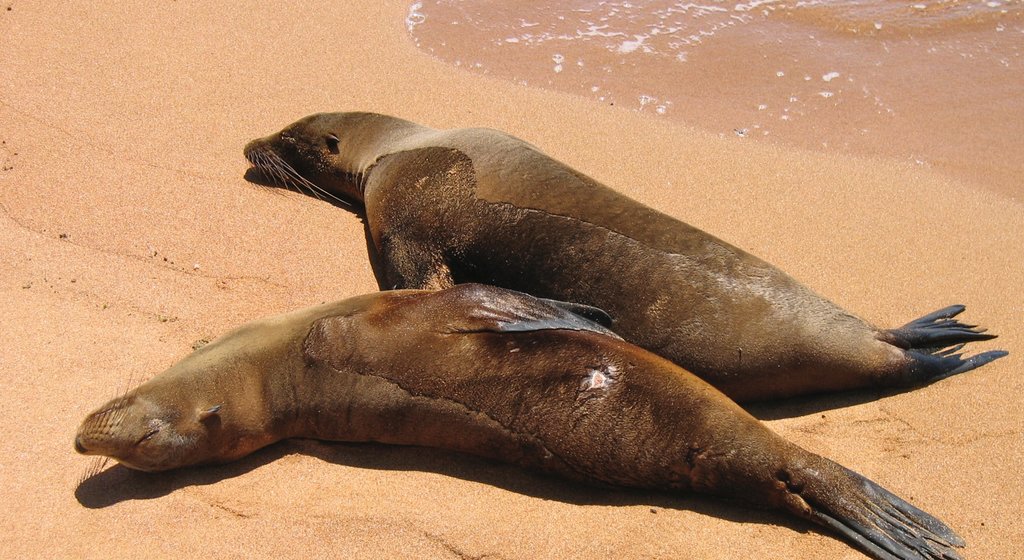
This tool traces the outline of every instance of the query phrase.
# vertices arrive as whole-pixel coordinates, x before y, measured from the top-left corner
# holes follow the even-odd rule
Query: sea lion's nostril
[[[81,441],[80,436],[76,436],[74,442],[74,446],[76,451],[81,454],[85,454],[87,450],[82,444]]]

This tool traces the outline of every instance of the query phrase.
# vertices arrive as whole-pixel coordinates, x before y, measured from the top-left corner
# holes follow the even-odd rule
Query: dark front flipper
[[[387,289],[444,289],[455,285],[449,257],[466,250],[464,243],[472,227],[471,209],[464,206],[465,193],[471,192],[476,179],[471,160],[465,154],[453,149],[435,147],[396,152],[381,156],[366,172],[365,203],[368,229],[382,264],[384,279],[378,278],[378,284]]]
[[[826,463],[809,468],[788,470],[780,473],[779,479],[786,487],[785,505],[791,512],[829,528],[843,536],[870,556],[885,560],[956,560],[961,558],[953,548],[964,547],[964,541],[942,522],[898,497],[865,477],[823,458],[817,458]]]
[[[984,328],[962,323],[952,318],[966,310],[964,305],[954,305],[939,310],[914,320],[898,328],[884,331],[882,337],[886,342],[905,349],[937,349],[960,343],[985,340],[996,338],[996,335],[986,333]]]
[[[441,290],[449,288],[455,285],[450,269],[438,252],[423,247],[406,239],[385,237],[377,249],[382,261],[384,280],[378,282],[384,290],[407,289],[418,289]]]
[[[605,312],[596,307],[538,298],[519,292],[482,284],[461,284],[435,295],[447,312],[458,311],[449,320],[448,327],[451,332],[469,333],[474,332],[530,332],[540,330],[572,330],[597,332],[618,339],[619,337],[591,317],[610,319]]]
[[[607,312],[600,308],[588,305],[544,298],[538,298],[543,302],[565,310],[611,329],[613,323],[613,319]]]

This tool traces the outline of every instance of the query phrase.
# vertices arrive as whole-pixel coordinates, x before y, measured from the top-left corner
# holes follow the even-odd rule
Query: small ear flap
[[[218,403],[218,405],[213,406],[206,410],[200,412],[198,416],[198,420],[203,423],[207,422],[215,418],[219,417],[219,412],[222,405]]]
[[[339,154],[339,144],[340,140],[334,133],[329,133],[324,140],[327,145],[329,150],[332,154]]]

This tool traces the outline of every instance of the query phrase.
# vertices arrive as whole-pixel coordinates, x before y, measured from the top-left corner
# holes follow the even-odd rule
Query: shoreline
[[[405,33],[406,2],[303,3],[303,9],[283,11],[257,4],[235,9],[178,3],[155,6],[136,1],[38,7],[18,1],[0,15],[0,74],[18,78],[0,84],[0,227],[8,252],[7,266],[0,268],[1,333],[8,344],[0,370],[10,406],[0,425],[9,438],[0,466],[11,482],[0,497],[9,514],[0,523],[9,554],[31,557],[312,557],[691,558],[772,557],[861,558],[848,544],[785,516],[694,497],[589,488],[460,455],[399,447],[295,441],[272,447],[236,464],[148,476],[112,466],[83,486],[77,483],[91,461],[75,454],[70,441],[81,419],[132,378],[150,377],[186,355],[197,340],[214,338],[250,319],[376,290],[361,222],[352,213],[304,196],[255,187],[245,180],[244,143],[315,111],[360,109],[388,113],[436,127],[490,126],[510,132],[607,185],[754,253],[866,320],[891,327],[953,302],[969,306],[964,319],[987,325],[1001,337],[972,350],[1005,348],[1011,355],[974,372],[912,391],[860,402],[847,394],[759,407],[756,414],[780,435],[862,474],[946,522],[967,540],[966,558],[1000,557],[1024,549],[1024,525],[1005,489],[1024,487],[1024,437],[1020,351],[1022,299],[1018,285],[1024,254],[1024,205],[1007,197],[972,189],[933,170],[881,160],[825,154],[707,134],[678,124],[454,69],[416,49]]]
[[[593,6],[577,3],[545,8],[521,3],[486,3],[476,8],[427,0],[410,8],[408,28],[419,49],[462,70],[581,96],[595,105],[616,106],[714,133],[817,151],[889,159],[937,170],[971,186],[1022,199],[1024,168],[1017,157],[1024,145],[1014,126],[1024,120],[1024,64],[1022,43],[1015,38],[1024,32],[1024,10],[1011,7],[965,7],[936,2],[897,6],[771,3],[754,8],[744,4],[679,5],[654,2],[641,6],[611,2]]]

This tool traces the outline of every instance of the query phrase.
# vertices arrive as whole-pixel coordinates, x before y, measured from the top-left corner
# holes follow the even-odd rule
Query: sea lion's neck
[[[167,371],[146,383],[148,391],[161,394],[181,403],[188,402],[187,409],[220,405],[221,426],[239,438],[240,447],[259,447],[293,435],[303,428],[296,425],[302,416],[296,387],[314,380],[305,379],[302,374],[305,369],[302,347],[311,324],[324,315],[345,312],[345,307],[336,303],[312,307],[252,322],[235,330],[189,356]]]
[[[339,151],[344,155],[340,166],[351,180],[352,192],[345,193],[361,203],[365,203],[368,188],[372,188],[368,179],[373,169],[382,158],[392,154],[412,149],[422,144],[424,138],[440,133],[440,131],[398,119],[376,122],[371,126],[364,126],[348,132],[345,136]]]

